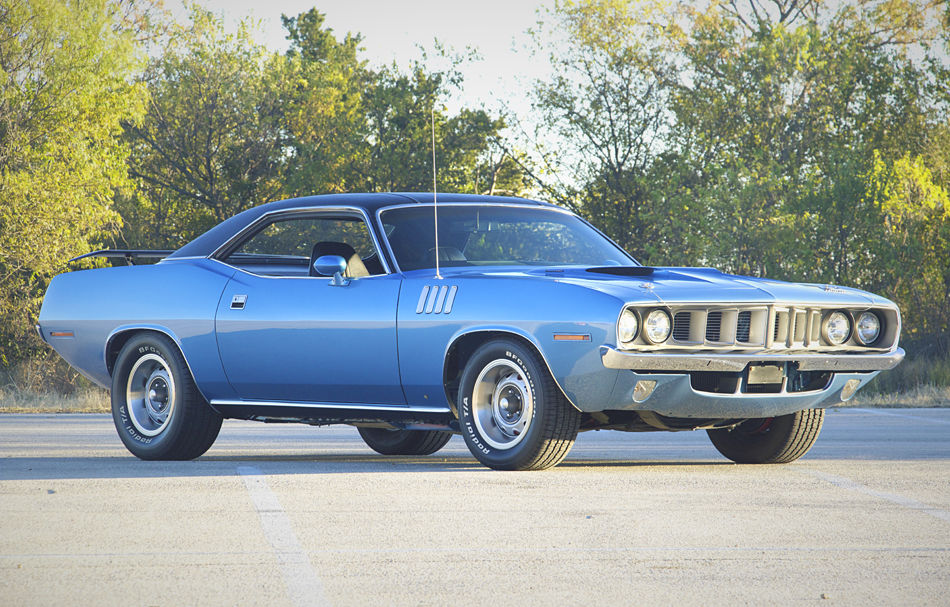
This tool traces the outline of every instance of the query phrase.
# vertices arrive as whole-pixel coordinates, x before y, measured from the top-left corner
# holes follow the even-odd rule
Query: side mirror
[[[313,266],[314,270],[319,274],[323,276],[332,276],[331,286],[344,286],[349,283],[349,280],[343,278],[343,274],[346,270],[347,264],[346,260],[342,256],[336,255],[326,255],[318,258],[314,261]]]

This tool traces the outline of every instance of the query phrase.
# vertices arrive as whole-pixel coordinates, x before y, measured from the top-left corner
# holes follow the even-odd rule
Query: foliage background
[[[881,376],[888,391],[950,382],[946,371],[950,345],[950,4],[928,0],[714,0],[708,3],[650,0],[562,0],[540,16],[535,38],[536,59],[554,65],[549,80],[536,82],[532,116],[496,115],[481,108],[445,109],[445,100],[465,86],[456,67],[467,57],[449,55],[448,69],[434,70],[425,56],[412,65],[371,66],[361,57],[360,34],[334,35],[317,9],[283,18],[290,48],[278,54],[257,43],[250,23],[229,34],[215,15],[194,5],[186,23],[176,23],[157,0],[0,0],[0,380],[21,389],[71,391],[82,383],[31,331],[47,283],[74,256],[101,247],[176,248],[233,213],[270,200],[320,192],[431,190],[429,120],[437,121],[440,190],[533,195],[556,201],[586,216],[646,264],[715,266],[730,272],[800,281],[846,284],[875,291],[898,301],[904,316],[904,345],[916,363]]]

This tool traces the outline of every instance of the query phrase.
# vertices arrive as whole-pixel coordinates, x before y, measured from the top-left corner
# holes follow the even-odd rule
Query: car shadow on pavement
[[[161,478],[186,477],[239,476],[238,466],[254,466],[266,475],[306,475],[418,472],[473,472],[498,473],[483,466],[471,457],[460,456],[438,457],[394,457],[366,454],[299,454],[225,455],[204,456],[196,460],[179,462],[157,461],[143,461],[130,457],[67,457],[3,458],[0,468],[0,481],[40,480]],[[680,461],[629,459],[568,459],[551,470],[526,474],[555,474],[559,471],[583,469],[613,469],[663,467],[715,467],[733,465],[727,461]]]

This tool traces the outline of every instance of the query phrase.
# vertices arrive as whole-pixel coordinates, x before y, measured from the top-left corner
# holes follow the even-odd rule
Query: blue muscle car
[[[850,398],[880,371],[900,363],[900,313],[891,301],[856,289],[731,276],[707,268],[646,268],[583,219],[552,204],[514,198],[442,194],[435,209],[432,194],[386,194],[314,196],[265,204],[238,214],[174,252],[102,251],[90,255],[165,256],[158,263],[77,271],[58,275],[49,285],[37,328],[44,340],[87,377],[111,390],[113,418],[120,437],[130,451],[142,459],[192,459],[202,454],[213,444],[224,418],[356,426],[370,448],[387,455],[421,455],[435,452],[458,432],[479,462],[496,469],[544,469],[563,460],[580,430],[665,431],[705,429],[719,452],[739,463],[786,463],[803,455],[817,439],[825,407]]]

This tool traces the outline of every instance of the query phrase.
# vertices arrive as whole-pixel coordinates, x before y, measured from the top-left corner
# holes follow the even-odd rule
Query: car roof
[[[431,204],[435,196],[431,193],[390,192],[392,193],[350,193],[318,195],[282,200],[258,205],[242,212],[220,223],[171,254],[168,258],[195,257],[204,257],[211,254],[245,227],[252,223],[265,214],[277,211],[311,208],[343,206],[364,209],[371,217],[381,208],[399,205],[422,204]],[[560,208],[553,204],[524,198],[440,192],[437,196],[438,203],[506,204]]]

